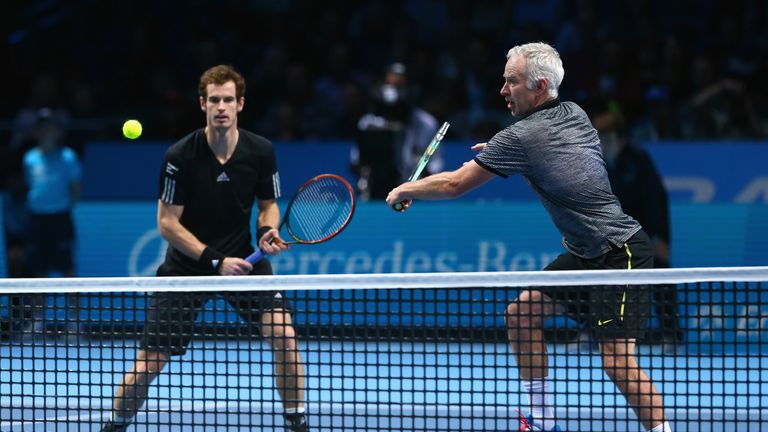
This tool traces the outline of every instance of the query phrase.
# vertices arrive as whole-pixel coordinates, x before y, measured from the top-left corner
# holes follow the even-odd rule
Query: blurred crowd
[[[59,107],[67,109],[74,139],[118,138],[119,124],[127,118],[139,118],[145,125],[145,139],[177,139],[198,125],[201,116],[194,91],[199,74],[210,65],[228,62],[244,72],[248,81],[242,125],[275,140],[352,138],[359,118],[366,112],[372,90],[389,63],[400,62],[408,67],[413,101],[440,120],[452,122],[449,138],[484,139],[510,121],[499,91],[506,50],[518,43],[541,40],[554,44],[563,56],[566,72],[560,95],[594,112],[609,108],[623,112],[633,139],[764,139],[768,128],[768,31],[768,3],[761,1],[681,1],[641,0],[620,3],[608,0],[482,0],[258,1],[114,2],[55,1],[10,3],[5,22],[7,58],[11,58],[0,117],[23,124],[24,108]],[[24,137],[17,134],[14,145],[19,146]]]

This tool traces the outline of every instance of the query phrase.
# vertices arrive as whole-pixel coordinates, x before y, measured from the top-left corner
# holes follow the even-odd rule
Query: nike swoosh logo
[[[613,321],[613,319],[609,319],[607,320],[598,320],[598,323],[597,321],[598,326],[602,326],[609,323]]]

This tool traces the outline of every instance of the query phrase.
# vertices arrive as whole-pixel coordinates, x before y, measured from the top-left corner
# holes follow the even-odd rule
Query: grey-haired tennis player
[[[200,107],[206,114],[206,127],[191,133],[169,148],[161,169],[157,219],[159,231],[169,243],[166,259],[157,272],[158,276],[269,275],[273,273],[268,259],[253,265],[242,258],[253,252],[250,228],[251,209],[256,201],[258,207],[257,236],[259,247],[272,256],[287,248],[276,228],[281,214],[275,199],[279,197],[279,178],[272,144],[264,138],[237,127],[237,117],[244,105],[245,79],[230,66],[220,65],[205,71],[199,80]],[[149,386],[173,356],[184,355],[193,335],[195,318],[214,293],[158,292],[153,297],[147,315],[140,347],[135,362],[117,389],[110,422],[104,426],[103,432],[126,431],[147,397]],[[254,291],[242,293],[220,293],[247,323],[260,324],[260,331],[273,351],[276,387],[283,401],[287,432],[307,432],[308,428],[304,413],[304,367],[298,350],[289,307],[282,293],[274,291]]]
[[[653,250],[649,239],[638,222],[625,214],[611,190],[597,134],[585,112],[576,103],[560,101],[557,93],[565,72],[559,55],[553,47],[543,43],[531,43],[513,47],[507,54],[501,92],[516,122],[499,132],[486,144],[478,144],[472,148],[480,152],[475,158],[455,171],[436,174],[416,182],[404,183],[391,191],[386,200],[389,205],[413,199],[437,200],[455,198],[482,185],[497,176],[522,175],[538,195],[562,235],[566,251],[547,266],[544,270],[615,269],[649,268],[653,266]],[[644,328],[649,306],[647,289],[620,286],[617,290],[590,289],[575,298],[566,297],[558,290],[523,290],[506,309],[508,335],[531,406],[531,413],[521,420],[523,430],[558,431],[548,380],[548,358],[542,330],[543,322],[552,315],[568,313],[591,328],[599,342],[604,370],[624,396],[647,431],[668,432],[671,428],[665,417],[662,398],[648,376],[638,365],[635,352],[637,335]]]

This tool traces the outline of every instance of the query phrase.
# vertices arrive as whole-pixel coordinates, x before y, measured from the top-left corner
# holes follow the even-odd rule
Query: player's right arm
[[[386,199],[387,204],[392,205],[396,203],[415,199],[430,200],[443,200],[456,198],[478,187],[492,179],[496,175],[480,167],[473,159],[455,171],[438,173],[414,182],[406,182],[390,191]]]
[[[158,229],[163,238],[169,242],[173,247],[189,257],[199,261],[203,260],[203,254],[207,247],[207,245],[203,243],[191,232],[181,224],[180,220],[184,209],[184,205],[178,205],[168,204],[159,199],[157,217]],[[235,257],[224,257],[219,268],[219,274],[224,275],[240,275],[249,274],[252,269],[252,265],[243,259]]]

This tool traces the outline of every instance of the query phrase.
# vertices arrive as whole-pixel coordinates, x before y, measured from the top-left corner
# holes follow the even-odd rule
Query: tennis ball
[[[139,137],[142,133],[142,126],[140,122],[136,120],[132,119],[127,121],[123,124],[122,129],[123,135],[127,138],[131,139],[135,139]]]

